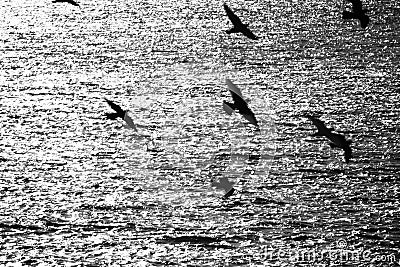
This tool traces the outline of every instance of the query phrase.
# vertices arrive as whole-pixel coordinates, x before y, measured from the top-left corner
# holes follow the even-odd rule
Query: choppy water
[[[364,1],[373,21],[368,29],[362,30],[356,22],[341,21],[341,1],[241,1],[228,3],[261,39],[255,43],[237,35],[228,36],[223,32],[230,27],[220,1],[80,1],[82,9],[62,4],[52,5],[49,1],[10,0],[0,3],[0,102],[1,108],[0,173],[0,264],[92,266],[106,265],[143,266],[294,266],[331,266],[339,263],[348,266],[395,266],[400,262],[399,199],[399,42],[400,4],[394,1]],[[228,77],[240,87],[263,125],[261,135],[239,123],[241,118],[224,115],[220,104],[229,98],[225,83]],[[314,130],[310,122],[303,118],[305,114],[319,115],[330,125],[353,140],[354,160],[345,165],[340,151],[331,150],[325,140],[309,137]],[[111,98],[128,110],[140,127],[141,136],[123,128],[121,122],[105,120],[104,113],[110,111],[103,97]],[[209,186],[212,177],[228,177],[235,181],[238,193],[226,200],[221,199],[222,193]],[[148,152],[145,146],[149,138],[154,139],[159,152]]]

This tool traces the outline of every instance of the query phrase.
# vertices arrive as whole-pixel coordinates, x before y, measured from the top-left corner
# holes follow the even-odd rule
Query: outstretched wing
[[[258,127],[258,122],[256,118],[254,113],[249,109],[247,110],[250,112],[243,114],[242,112],[242,116],[248,121],[255,126]]]
[[[314,117],[310,115],[306,115],[306,116],[317,128],[319,132],[322,132],[329,131],[324,122],[319,119]]]
[[[252,111],[248,106],[246,102],[239,96],[234,93],[235,92],[230,91],[233,99],[234,101],[234,106],[238,109],[240,114],[247,120],[252,124],[258,127],[258,123],[254,113]]]
[[[357,19],[358,17],[355,13],[347,11],[348,10],[344,10],[342,14],[342,18],[345,19]]]
[[[232,92],[233,92],[237,95],[243,99],[243,97],[241,91],[237,86],[233,84],[231,80],[227,78],[226,81],[227,86],[228,84],[228,89]]]
[[[128,112],[126,112],[124,116],[124,120],[127,124],[129,128],[134,129],[137,133],[138,131],[132,119],[128,114]]]
[[[253,40],[257,40],[260,38],[258,37],[246,27],[246,28],[242,30],[242,33],[247,37]]]
[[[352,3],[353,9],[354,12],[361,11],[362,9],[362,2],[359,0],[347,0]]]
[[[232,104],[225,101],[223,103],[223,108],[225,112],[229,115],[233,115],[231,114],[235,111],[234,110],[230,105],[232,105]]]
[[[75,6],[79,6],[79,4],[72,0],[67,0],[67,2]]]
[[[224,3],[224,8],[228,17],[233,24],[234,26],[238,26],[243,24],[239,18],[239,17],[235,15],[233,11],[225,4]]]
[[[109,100],[105,98],[106,101],[113,110],[114,110],[119,114],[123,114],[125,112],[120,106]]]
[[[370,21],[369,17],[367,15],[363,15],[365,16],[362,16],[359,18],[361,27],[364,29],[367,27]]]
[[[235,92],[231,91],[230,91],[232,98],[234,102],[234,104],[238,109],[242,108],[246,108],[246,107],[248,108],[246,101],[244,101],[242,97],[236,94]]]
[[[252,111],[248,106],[246,102],[243,98],[242,94],[239,88],[234,85],[229,79],[225,79],[227,84],[233,100],[234,102],[234,106],[238,109],[240,114],[253,125],[258,126],[258,123],[255,117],[255,115]]]

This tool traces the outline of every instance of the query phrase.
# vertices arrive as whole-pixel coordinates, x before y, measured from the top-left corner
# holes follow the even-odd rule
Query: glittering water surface
[[[0,173],[0,264],[96,266],[109,264],[131,266],[250,266],[328,266],[339,264],[350,266],[394,266],[400,262],[399,199],[399,41],[399,4],[395,1],[363,1],[371,14],[371,25],[363,31],[355,21],[341,21],[341,12],[345,5],[335,1],[243,1],[228,3],[261,39],[255,42],[236,34],[228,36],[223,31],[231,26],[219,1],[80,1],[81,9],[67,4],[52,4],[48,1],[8,0],[0,3],[0,102],[1,108]],[[345,165],[341,151],[330,149],[326,140],[309,136],[316,129],[302,116],[306,114],[319,115],[329,125],[353,140],[354,159]],[[229,116],[222,111],[222,101],[230,98],[225,81],[230,78],[242,91],[260,120],[262,131],[258,132],[245,124],[239,115]],[[122,122],[105,120],[104,113],[111,111],[103,97],[114,100],[129,111],[139,128],[139,134],[124,128]],[[224,193],[211,186],[211,180],[230,176],[238,192],[226,200],[220,199]]]

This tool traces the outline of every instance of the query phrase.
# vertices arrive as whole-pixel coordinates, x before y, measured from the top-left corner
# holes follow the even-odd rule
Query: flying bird
[[[316,126],[318,131],[312,135],[315,136],[325,136],[332,143],[329,143],[330,147],[333,148],[340,148],[344,150],[344,154],[345,162],[349,163],[350,158],[352,158],[352,151],[350,145],[352,141],[350,140],[346,140],[345,136],[337,133],[332,132],[333,128],[328,128],[326,127],[324,122],[319,119],[312,116],[307,115],[306,117]]]
[[[123,120],[126,122],[127,126],[125,127],[133,129],[136,131],[138,131],[132,119],[128,114],[128,111],[123,110],[119,105],[105,98],[106,101],[109,105],[115,112],[113,113],[107,113],[105,114],[108,119],[114,120],[118,118],[124,119]]]
[[[73,5],[76,6],[80,7],[78,3],[77,3],[73,0],[54,0],[53,3],[68,3]]]
[[[305,117],[309,119],[317,128],[317,132],[311,135],[314,136],[325,136],[329,134],[334,129],[332,128],[328,128],[326,127],[324,122],[319,119],[314,117],[315,116],[306,115]]]
[[[241,33],[247,37],[251,39],[256,40],[260,38],[256,36],[249,30],[249,29],[247,24],[243,24],[239,17],[236,15],[234,13],[226,4],[224,4],[224,8],[228,17],[232,23],[234,25],[232,29],[226,31],[227,34],[236,33]]]
[[[252,111],[248,106],[246,102],[243,98],[242,94],[239,88],[234,85],[229,79],[225,79],[234,102],[232,103],[226,102],[228,101],[223,101],[223,108],[227,114],[231,115],[232,114],[234,110],[238,110],[241,115],[252,124],[259,128],[258,123],[254,113]]]
[[[349,163],[350,159],[351,157],[352,159],[352,150],[350,146],[350,144],[353,142],[350,140],[346,140],[345,136],[337,133],[330,133],[330,134],[326,136],[331,142],[329,144],[331,148],[338,148],[343,149],[344,153],[344,158],[346,163]]]
[[[344,10],[343,13],[342,18],[345,19],[358,19],[360,22],[361,27],[364,29],[367,27],[370,21],[370,20],[367,14],[366,16],[367,9],[363,9],[362,6],[362,2],[359,0],[347,0],[352,3],[352,12]]]
[[[233,195],[233,194],[235,190],[233,187],[234,182],[230,182],[228,178],[223,177],[221,178],[220,178],[218,182],[214,181],[212,182],[212,186],[218,188],[216,189],[221,189],[225,190],[226,193],[225,194],[223,197],[225,199]]]

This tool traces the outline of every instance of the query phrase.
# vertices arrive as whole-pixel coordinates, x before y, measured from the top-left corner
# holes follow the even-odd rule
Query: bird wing
[[[258,127],[258,122],[253,112],[249,109],[250,113],[242,114],[242,116],[252,124]]]
[[[79,6],[79,4],[72,0],[68,0],[67,2],[75,6]]]
[[[235,107],[238,109],[240,114],[253,125],[258,126],[258,123],[254,113],[253,112],[248,106],[246,102],[242,98],[231,91],[232,99],[233,97]]]
[[[369,17],[367,15],[363,15],[365,16],[362,16],[359,18],[360,22],[362,28],[365,29],[368,25],[370,21]]]
[[[359,0],[349,0],[347,1],[351,2],[353,7],[352,7],[355,12],[363,10],[362,9],[362,2]]]
[[[254,40],[258,40],[260,38],[258,37],[246,27],[246,28],[243,29],[242,32],[245,36],[249,38]]]
[[[235,15],[233,11],[225,4],[224,3],[224,8],[228,17],[233,24],[234,26],[238,26],[243,25],[243,24],[237,15]]]
[[[258,123],[255,117],[255,115],[252,111],[248,106],[246,102],[243,98],[242,94],[239,88],[234,85],[229,79],[226,79],[226,83],[228,84],[229,90],[233,99],[234,103],[234,106],[238,109],[240,114],[253,125],[258,126]]]
[[[237,86],[233,84],[231,80],[227,78],[226,81],[227,86],[228,84],[228,89],[232,92],[233,92],[237,95],[243,99],[243,97],[241,91]]]
[[[310,115],[305,116],[317,127],[318,131],[322,132],[327,131],[328,131],[327,127],[326,127],[324,122],[319,119],[314,117]]]
[[[105,98],[106,101],[113,110],[114,110],[119,114],[121,114],[125,112],[120,106],[109,100]]]
[[[225,112],[229,115],[233,115],[232,114],[234,111],[235,110],[228,105],[231,104],[224,101],[223,104],[223,108]]]
[[[344,10],[342,14],[342,18],[345,19],[356,19],[359,17],[353,12],[349,12],[351,11]]]
[[[242,108],[242,110],[247,109],[249,109],[247,104],[245,100],[243,100],[243,98],[235,93],[236,92],[230,91],[232,98],[234,102],[234,106],[239,109],[239,112]]]
[[[127,124],[130,127],[128,128],[134,129],[137,133],[138,131],[131,117],[127,114],[129,112],[126,112],[124,116],[124,120]]]

